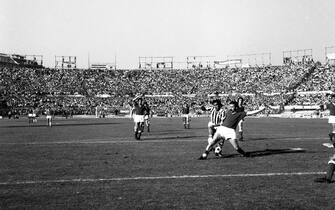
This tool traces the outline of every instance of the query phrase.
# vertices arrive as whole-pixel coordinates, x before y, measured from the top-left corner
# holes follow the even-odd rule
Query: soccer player
[[[335,155],[331,156],[329,161],[328,163],[328,167],[327,172],[325,177],[317,178],[313,181],[315,182],[326,183],[330,183],[332,182],[332,178],[335,170]]]
[[[239,139],[237,140],[242,141],[243,141],[244,137],[243,136],[243,127],[244,119],[242,119],[238,124]],[[238,105],[237,110],[237,112],[244,112],[245,110],[244,106],[243,102],[244,104],[244,99],[241,97],[239,97],[237,101]]]
[[[52,125],[52,116],[50,107],[47,107],[45,111],[47,122],[47,126],[51,127]]]
[[[237,102],[233,101],[229,103],[229,107],[226,113],[226,115],[224,120],[222,124],[216,128],[216,131],[211,141],[209,141],[205,151],[200,157],[199,159],[202,160],[206,159],[209,153],[212,149],[215,144],[221,139],[223,139],[229,141],[236,151],[246,157],[249,155],[244,150],[239,147],[236,136],[236,132],[235,131],[238,124],[240,120],[244,118],[247,114],[244,112],[237,112]]]
[[[144,107],[144,116],[145,124],[147,127],[147,132],[150,132],[150,123],[151,125],[150,118],[151,110],[147,102],[146,101],[143,103]]]
[[[184,103],[182,107],[182,117],[185,130],[186,129],[188,128],[189,130],[190,126],[190,117],[189,113],[190,113],[189,105],[186,103]]]
[[[328,121],[328,123],[332,125],[332,130],[329,134],[330,140],[335,146],[335,94],[333,94],[329,96],[329,103],[326,104],[326,108],[329,109],[330,113]]]
[[[134,122],[134,135],[136,140],[140,140],[141,134],[143,132],[144,126],[144,118],[145,108],[143,105],[144,102],[142,97],[140,96],[136,96],[133,100],[133,107],[131,111],[131,114],[133,118]]]
[[[213,106],[213,107],[210,112],[210,120],[208,124],[208,131],[209,135],[208,138],[208,142],[212,141],[214,133],[216,132],[216,127],[220,126],[222,123],[225,116],[225,111],[223,108],[223,106],[220,99],[217,99],[212,102]]]
[[[262,107],[258,110],[253,111],[246,113],[245,111],[241,112],[237,112],[237,109],[238,105],[236,101],[233,101],[229,103],[229,107],[226,113],[222,123],[221,122],[220,126],[216,127],[216,131],[212,139],[213,140],[208,139],[208,144],[205,151],[201,156],[199,159],[201,160],[206,159],[209,153],[213,148],[213,146],[219,142],[222,138],[224,140],[221,145],[219,146],[221,147],[223,146],[223,142],[227,139],[232,145],[236,151],[246,157],[250,156],[249,155],[249,154],[243,151],[239,146],[237,142],[236,132],[235,131],[238,124],[245,116],[259,113],[265,109],[265,107]]]

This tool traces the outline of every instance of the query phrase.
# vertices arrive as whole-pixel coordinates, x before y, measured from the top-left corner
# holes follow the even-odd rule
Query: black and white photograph
[[[312,210],[335,209],[335,26],[335,0],[95,0],[0,0],[0,209],[111,209],[116,210],[205,209],[300,209]]]

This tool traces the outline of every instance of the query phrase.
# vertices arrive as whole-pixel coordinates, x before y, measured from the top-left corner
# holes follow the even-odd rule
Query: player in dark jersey
[[[326,108],[330,111],[329,116],[328,123],[332,125],[332,130],[329,134],[330,139],[333,143],[334,145],[335,143],[335,94],[333,94],[329,96],[329,103],[326,104]]]
[[[332,125],[332,130],[330,134],[329,132],[330,141],[333,143],[329,145],[327,144],[322,144],[328,147],[335,148],[335,94],[333,94],[329,96],[329,103],[327,103],[326,108],[329,109],[330,113],[328,122]],[[332,182],[332,178],[335,170],[335,155],[334,155],[332,156],[331,156],[329,161],[328,162],[328,166],[327,173],[325,177],[315,179],[314,181],[317,182],[331,183]]]
[[[199,159],[202,160],[206,159],[209,153],[212,149],[215,144],[221,139],[223,139],[229,141],[237,152],[241,154],[246,157],[249,156],[244,150],[240,148],[237,142],[236,134],[235,130],[240,120],[244,118],[247,114],[244,112],[238,112],[236,111],[237,107],[237,102],[233,101],[229,103],[229,108],[226,113],[225,118],[221,125],[216,128],[216,131],[213,137],[212,141],[208,142],[205,152],[201,155]]]
[[[245,111],[244,104],[244,99],[241,97],[240,96],[237,100],[238,105],[237,110],[237,112],[243,112]],[[244,119],[242,119],[239,123],[238,125],[239,139],[237,140],[242,141],[244,140],[243,133],[243,127]]]
[[[326,183],[330,183],[332,182],[332,178],[335,170],[335,155],[331,156],[329,161],[328,162],[328,166],[326,176],[319,178],[317,178],[313,181],[315,182]]]
[[[225,140],[228,140],[236,150],[238,152],[244,156],[248,157],[249,155],[250,154],[244,152],[239,146],[237,142],[237,136],[235,131],[240,121],[246,117],[244,116],[256,114],[264,110],[266,108],[261,106],[259,110],[257,110],[248,112],[242,111],[244,112],[237,112],[237,108],[238,106],[237,102],[233,101],[229,103],[229,108],[226,112],[223,121],[220,126],[216,127],[216,131],[213,137],[212,141],[208,141],[208,144],[205,151],[199,159],[206,159],[209,153],[218,142],[223,138],[223,142],[218,145],[221,147],[221,151],[222,151],[222,147]]]
[[[134,135],[136,140],[140,140],[141,134],[143,132],[144,128],[144,120],[145,108],[143,105],[144,101],[142,97],[140,96],[138,96],[133,99],[133,105],[132,109],[131,114],[134,120]]]
[[[190,127],[190,109],[188,104],[186,103],[184,103],[182,107],[182,111],[181,109],[183,124],[185,129],[189,129]]]

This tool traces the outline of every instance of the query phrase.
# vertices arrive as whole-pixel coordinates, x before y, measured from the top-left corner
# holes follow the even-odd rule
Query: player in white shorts
[[[332,130],[330,134],[329,132],[330,141],[332,142],[332,148],[335,148],[335,94],[333,94],[329,96],[329,102],[326,106],[327,110],[328,108],[330,112],[330,115],[328,121],[332,126]],[[332,178],[335,170],[335,155],[332,155],[330,158],[329,162],[328,160],[328,166],[327,173],[325,177],[315,179],[314,181],[317,182],[331,183],[332,182]]]
[[[134,121],[134,135],[136,140],[140,140],[141,135],[144,129],[144,118],[145,108],[143,105],[143,98],[140,96],[138,96],[133,99],[133,107],[131,113],[132,116]]]
[[[225,140],[229,141],[236,151],[246,157],[250,155],[244,151],[238,144],[235,131],[236,128],[241,119],[242,119],[246,116],[246,112],[238,112],[236,111],[237,107],[237,102],[233,101],[229,103],[229,108],[226,113],[225,118],[221,126],[216,127],[216,131],[211,142],[210,139],[204,153],[198,159],[202,160],[206,159],[209,153],[212,149],[216,143],[222,139]]]

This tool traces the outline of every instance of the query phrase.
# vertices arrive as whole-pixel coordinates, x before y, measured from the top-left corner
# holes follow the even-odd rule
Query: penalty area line
[[[91,178],[64,179],[56,180],[34,180],[20,181],[0,182],[0,186],[15,185],[25,185],[46,184],[51,184],[74,183],[94,183],[101,182],[132,181],[136,181],[155,180],[178,179],[186,179],[209,178],[228,178],[233,177],[231,178],[240,177],[259,177],[282,176],[295,176],[318,175],[323,175],[327,172],[279,172],[277,173],[268,173],[246,174],[227,174],[205,175],[190,175],[170,176],[166,176],[132,177],[108,178],[99,178],[95,179]]]

